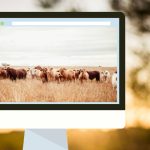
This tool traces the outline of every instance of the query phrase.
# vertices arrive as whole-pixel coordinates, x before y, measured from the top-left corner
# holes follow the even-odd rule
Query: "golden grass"
[[[111,83],[102,83],[94,81],[85,81],[82,85],[80,81],[72,82],[62,82],[59,84],[56,82],[51,82],[44,84],[39,80],[34,79],[34,80],[29,79],[23,80],[18,80],[15,82],[10,81],[9,79],[4,79],[6,80],[0,80],[0,101],[3,102],[114,102],[116,99],[116,91],[112,89],[112,87]]]
[[[81,101],[88,102],[93,102],[93,101],[97,102],[106,101],[104,102],[113,101],[116,99],[116,93],[112,88],[111,83],[96,83],[94,80],[93,82],[89,81],[85,82],[82,85],[79,81],[73,82],[63,82],[59,84],[55,82],[44,84],[41,81],[37,80],[20,80],[16,82],[13,82],[9,80],[1,80],[0,83],[0,101],[3,102],[31,102],[35,101],[42,102],[75,102],[73,101],[79,102],[83,102]]]

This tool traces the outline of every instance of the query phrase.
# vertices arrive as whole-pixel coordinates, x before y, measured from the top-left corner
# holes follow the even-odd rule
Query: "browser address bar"
[[[110,26],[111,24],[111,22],[107,21],[103,22],[101,21],[97,22],[99,21],[95,22],[84,22],[86,21],[82,22],[52,22],[48,21],[44,22],[42,21],[38,22],[34,21],[12,21],[11,25],[14,26],[37,26],[35,25],[39,26],[37,25],[42,26],[46,26],[53,25],[51,26],[55,25],[59,26],[60,25],[66,26],[67,25],[82,25],[80,26],[85,25],[92,25],[96,26],[94,25],[98,26],[102,25],[103,26]]]

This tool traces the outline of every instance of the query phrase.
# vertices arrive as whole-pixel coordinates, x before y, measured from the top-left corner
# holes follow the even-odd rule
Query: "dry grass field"
[[[56,82],[50,82],[43,84],[40,80],[34,79],[18,80],[13,82],[8,79],[2,79],[4,80],[0,80],[0,102],[114,102],[116,99],[116,92],[112,87],[111,83],[102,83],[94,81],[86,81],[82,85],[80,81],[72,82],[62,82],[59,84]],[[84,67],[85,69],[92,70],[97,70],[102,71],[104,68],[104,70],[108,70],[112,72],[116,70],[115,66],[114,68],[88,67]]]

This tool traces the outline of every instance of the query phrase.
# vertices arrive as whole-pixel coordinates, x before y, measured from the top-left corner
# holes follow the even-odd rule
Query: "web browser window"
[[[17,110],[125,110],[124,82],[125,80],[124,70],[125,66],[124,57],[124,17],[119,12],[114,15],[110,13],[81,13],[77,14],[71,13],[43,13],[43,16],[39,13],[11,13],[5,13],[0,15],[0,100],[0,108],[4,110],[14,109]]]

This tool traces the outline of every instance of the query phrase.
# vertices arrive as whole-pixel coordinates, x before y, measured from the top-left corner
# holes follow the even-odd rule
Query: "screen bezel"
[[[123,13],[121,12],[0,12],[0,18],[119,18],[119,66],[119,84],[120,82],[119,91],[119,104],[38,104],[38,101],[37,104],[14,104],[16,103],[10,104],[0,104],[0,110],[125,110],[125,17]]]

